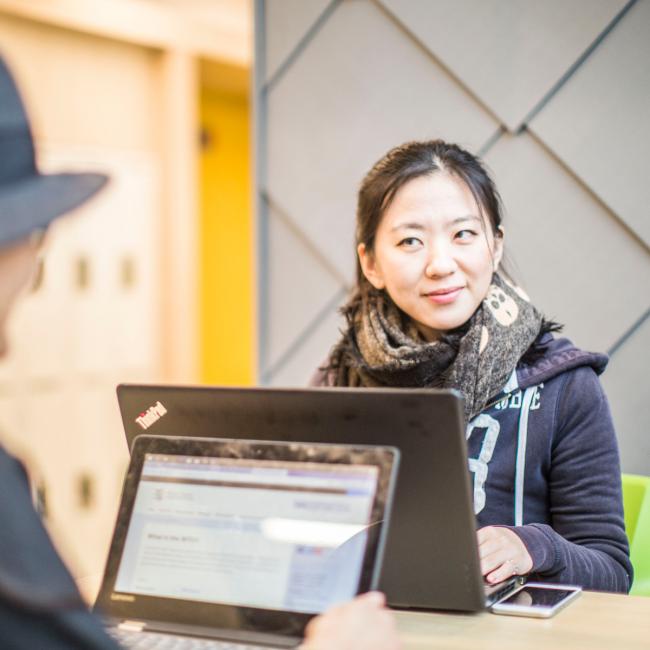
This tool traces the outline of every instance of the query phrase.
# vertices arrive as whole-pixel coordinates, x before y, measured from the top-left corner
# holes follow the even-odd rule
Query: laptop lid
[[[111,619],[141,622],[146,629],[172,631],[179,630],[236,640],[262,641],[267,634],[288,640],[301,638],[306,623],[317,613],[374,587],[377,583],[399,451],[384,447],[286,443],[142,435],[135,439],[114,533],[96,608]]]
[[[239,438],[394,446],[401,450],[400,468],[380,585],[392,607],[472,611],[483,610],[486,604],[484,583],[480,570],[461,398],[453,391],[426,389],[368,389],[326,388],[301,389],[201,387],[146,385],[119,385],[117,394],[128,445],[135,436],[145,431],[162,435],[225,436]]]

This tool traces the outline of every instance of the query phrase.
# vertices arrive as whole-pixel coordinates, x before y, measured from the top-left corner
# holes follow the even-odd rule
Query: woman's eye
[[[455,237],[458,239],[463,240],[469,240],[476,236],[477,234],[474,230],[465,229],[456,233]]]
[[[416,246],[422,245],[422,241],[415,237],[406,237],[399,242],[397,246],[408,248],[418,247]]]

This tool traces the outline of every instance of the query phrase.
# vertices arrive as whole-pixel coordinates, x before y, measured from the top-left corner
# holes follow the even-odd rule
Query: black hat
[[[0,56],[0,247],[27,237],[32,231],[45,228],[55,219],[81,204],[97,192],[107,181],[106,175],[94,173],[76,173],[40,174],[36,167],[33,141],[27,115],[10,72]]]

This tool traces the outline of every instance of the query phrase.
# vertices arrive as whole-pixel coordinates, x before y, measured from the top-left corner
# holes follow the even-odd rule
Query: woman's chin
[[[428,341],[433,341],[438,339],[445,334],[454,330],[455,330],[463,325],[471,318],[471,314],[465,318],[463,317],[431,320],[427,322],[416,321],[418,329],[423,337]]]

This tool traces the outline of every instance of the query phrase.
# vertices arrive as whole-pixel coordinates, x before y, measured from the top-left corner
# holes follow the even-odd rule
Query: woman
[[[359,190],[357,217],[358,278],[355,292],[343,309],[348,327],[312,383],[317,385],[457,388],[462,393],[467,424],[469,467],[472,473],[482,572],[491,584],[518,574],[555,582],[579,584],[588,589],[628,592],[632,573],[623,520],[618,449],[609,409],[597,377],[605,369],[607,357],[578,350],[567,340],[552,337],[559,325],[545,321],[520,288],[515,287],[500,268],[504,238],[499,195],[479,159],[457,146],[438,140],[409,143],[391,150],[368,172]]]

